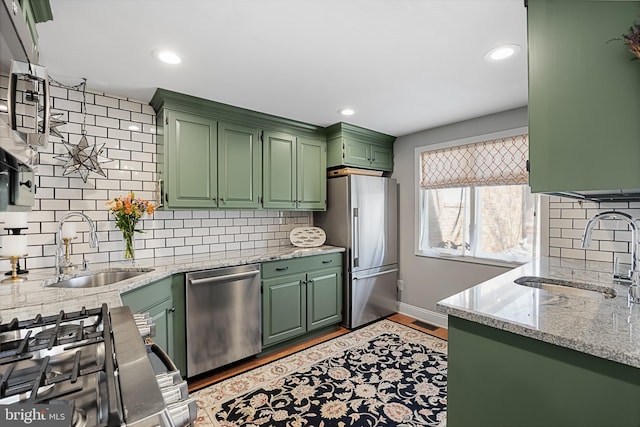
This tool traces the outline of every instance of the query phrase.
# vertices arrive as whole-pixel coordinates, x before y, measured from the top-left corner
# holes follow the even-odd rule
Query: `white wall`
[[[436,128],[401,137],[396,140],[394,148],[394,158],[395,164],[393,177],[398,179],[400,204],[399,219],[400,226],[399,247],[399,258],[400,278],[404,283],[404,289],[401,293],[400,300],[401,304],[400,311],[413,316],[439,324],[446,322],[445,317],[436,315],[436,303],[442,299],[504,272],[507,268],[417,256],[414,252],[415,239],[418,232],[415,228],[416,194],[415,148],[427,145],[434,144],[526,126],[528,122],[526,106],[525,107]]]

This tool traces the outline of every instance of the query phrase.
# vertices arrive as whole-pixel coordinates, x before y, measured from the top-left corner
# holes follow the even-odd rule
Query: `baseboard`
[[[436,312],[401,302],[399,302],[399,313],[403,314],[434,325],[444,328],[448,328],[448,317],[447,315]]]

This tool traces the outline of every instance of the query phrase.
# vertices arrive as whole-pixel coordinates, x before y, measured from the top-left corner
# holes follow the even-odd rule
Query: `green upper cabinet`
[[[264,131],[264,199],[263,208],[313,210],[326,210],[326,141],[317,140],[300,137],[280,132]]]
[[[326,142],[304,138],[298,138],[297,145],[297,208],[305,210],[326,210]]]
[[[171,208],[212,208],[217,206],[217,122],[209,118],[187,113],[165,110],[164,122],[166,131],[164,135],[164,147],[167,156],[166,161],[166,189],[164,202]]]
[[[218,207],[223,208],[256,209],[260,206],[262,175],[262,146],[258,128],[231,124],[220,122],[218,128]]]
[[[323,128],[169,91],[158,88],[150,103],[157,113],[157,170],[159,182],[159,196],[165,208],[206,209],[253,209],[320,210],[326,208],[326,136]]]
[[[533,192],[606,191],[640,189],[640,61],[632,61],[633,56],[620,38],[640,15],[640,1],[568,1],[528,0],[529,105],[530,171],[529,182]]]
[[[342,122],[331,126],[326,129],[327,139],[327,168],[333,168],[347,166],[393,172],[393,144],[396,138],[391,136]]]
[[[297,139],[295,136],[279,132],[264,132],[264,152],[263,159],[264,170],[263,189],[264,197],[263,205],[265,208],[284,209],[295,209],[296,205],[295,201],[296,197],[296,167]]]

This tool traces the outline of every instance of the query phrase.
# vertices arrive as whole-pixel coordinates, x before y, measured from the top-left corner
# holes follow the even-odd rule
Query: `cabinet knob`
[[[173,308],[167,309],[168,314],[169,313],[174,313],[176,311],[175,307],[171,307]]]

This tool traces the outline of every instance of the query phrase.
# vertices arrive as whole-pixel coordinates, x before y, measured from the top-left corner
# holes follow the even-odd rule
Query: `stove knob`
[[[188,386],[185,380],[182,383],[161,389],[161,391],[164,400],[167,405],[178,402],[188,397]]]
[[[195,421],[197,417],[197,412],[198,408],[195,399],[191,398],[168,406],[167,408],[171,418],[173,421],[176,427],[185,427],[189,425]]]
[[[161,389],[167,387],[177,384],[183,381],[181,375],[179,371],[170,371],[172,372],[163,373],[156,375],[156,379],[158,384]]]

